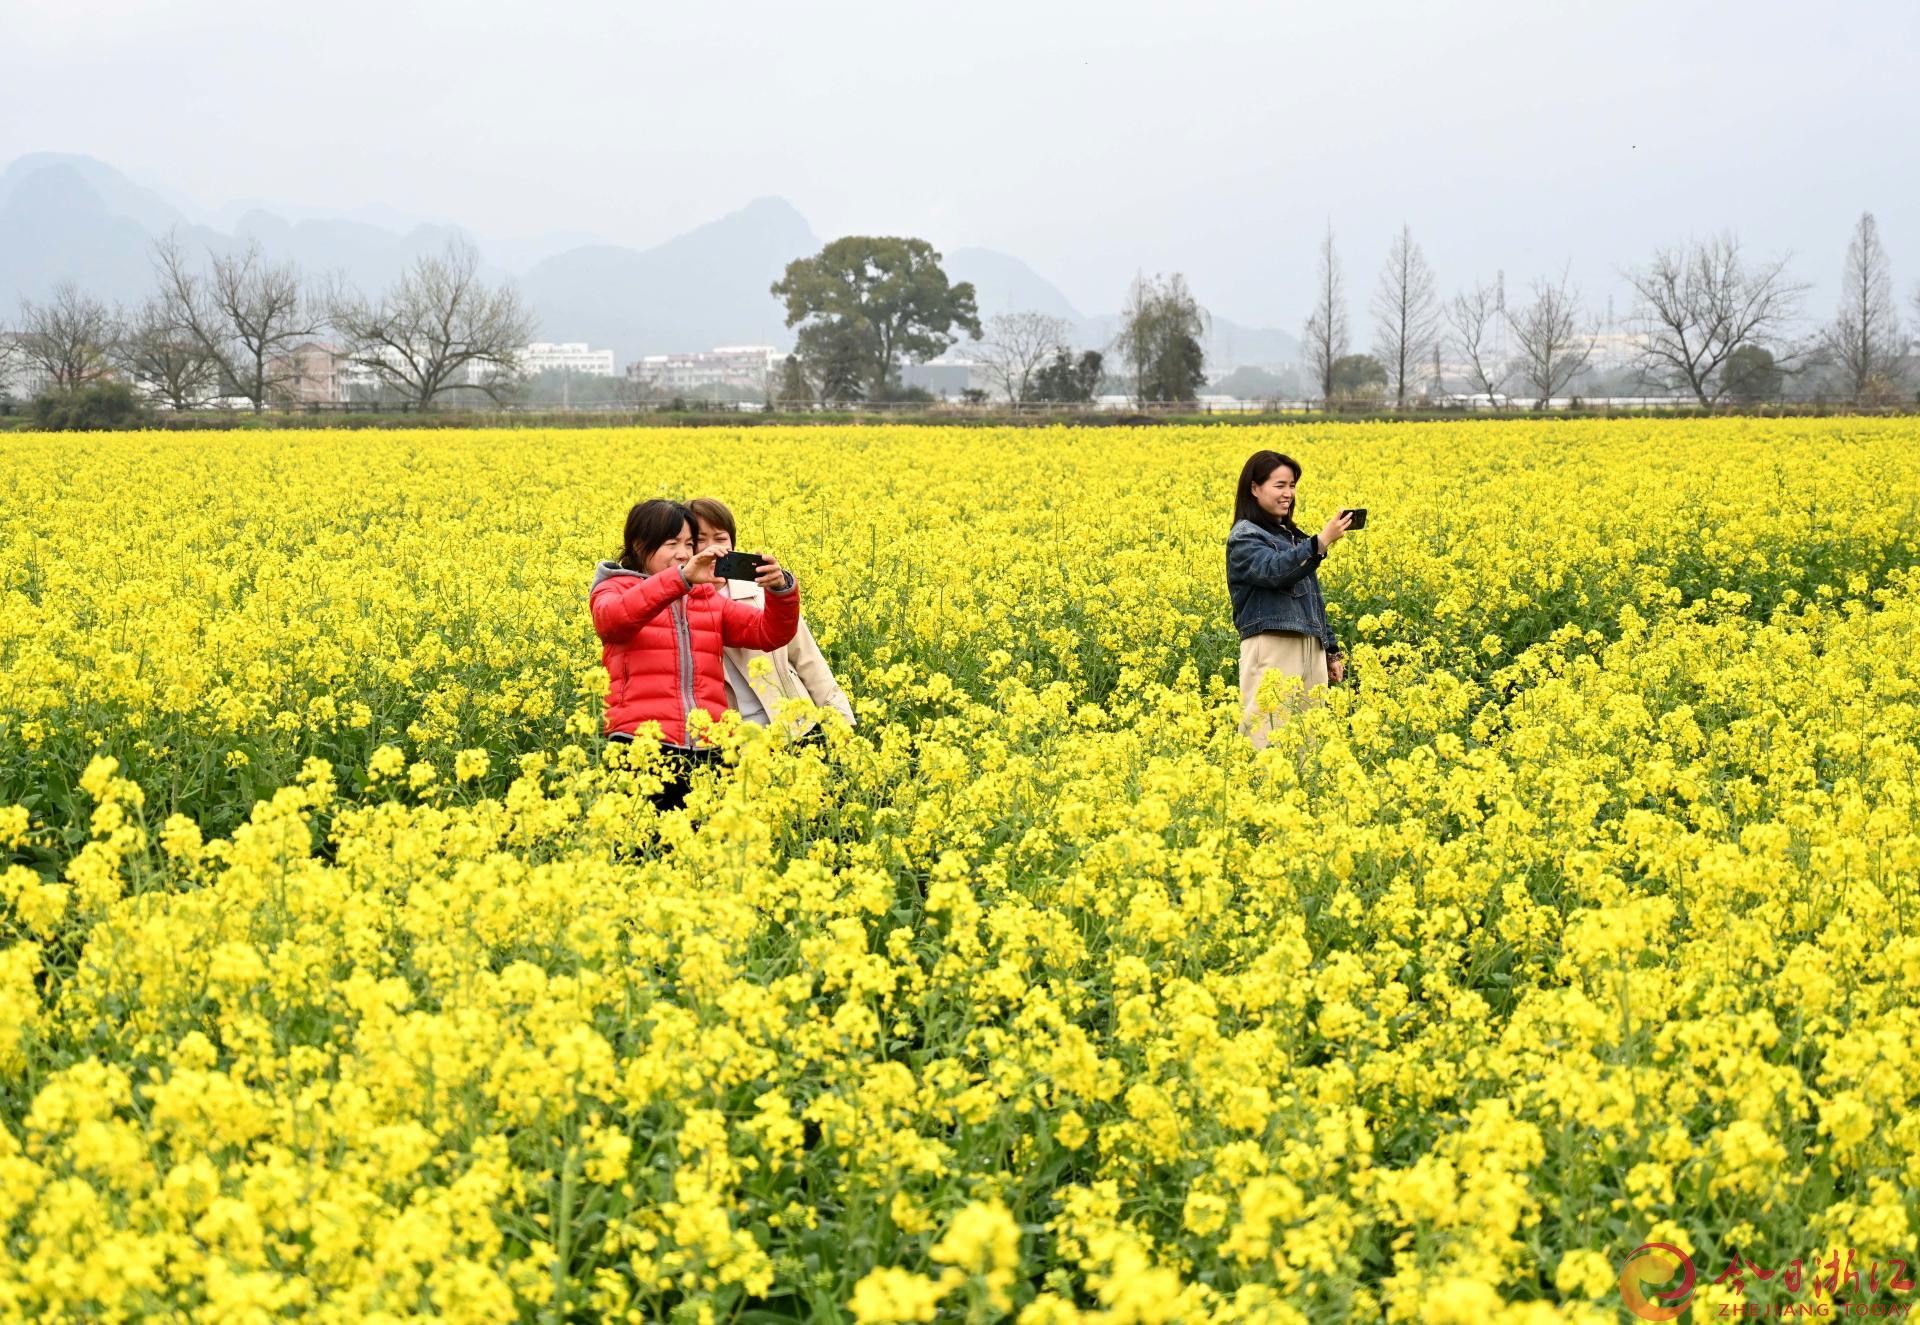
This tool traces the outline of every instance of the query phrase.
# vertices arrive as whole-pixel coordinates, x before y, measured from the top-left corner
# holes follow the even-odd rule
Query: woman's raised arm
[[[597,635],[605,642],[629,634],[688,591],[690,583],[678,567],[642,578],[628,575],[612,576],[593,588],[590,595],[590,606]]]

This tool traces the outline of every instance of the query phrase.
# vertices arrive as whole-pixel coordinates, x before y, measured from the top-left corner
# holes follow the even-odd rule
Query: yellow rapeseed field
[[[1920,422],[1835,419],[1005,430],[917,428],[0,436],[0,1319],[256,1321],[1614,1321],[1619,1263],[1648,1240],[1689,1250],[1703,1271],[1690,1318],[1711,1319],[1742,1291],[1711,1280],[1734,1255],[1768,1267],[1843,1246],[1861,1258],[1860,1300],[1913,1301],[1864,1266],[1913,1256],[1920,1213]],[[805,613],[861,719],[820,749],[724,723],[734,763],[666,816],[599,734],[604,678],[585,595],[632,501],[716,495],[799,577]],[[1240,461],[1269,445],[1303,461],[1302,525],[1359,504],[1373,513],[1320,570],[1358,678],[1256,753],[1242,737],[1222,550]]]

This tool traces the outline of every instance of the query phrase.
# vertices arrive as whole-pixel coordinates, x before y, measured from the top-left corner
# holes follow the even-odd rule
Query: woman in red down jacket
[[[631,741],[642,724],[657,723],[670,762],[669,782],[654,801],[663,810],[683,805],[692,766],[711,761],[716,751],[696,744],[688,729],[687,717],[698,708],[718,720],[727,707],[722,649],[730,647],[772,651],[790,644],[799,622],[799,596],[794,577],[767,556],[754,581],[767,591],[764,610],[736,601],[716,589],[713,565],[721,549],[695,553],[695,519],[683,504],[657,498],[634,505],[627,518],[621,557],[598,563],[590,592],[590,609],[609,675],[605,728],[609,741]]]

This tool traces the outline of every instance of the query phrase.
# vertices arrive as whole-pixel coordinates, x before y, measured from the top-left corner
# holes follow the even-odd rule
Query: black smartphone
[[[755,579],[759,569],[768,559],[758,554],[733,551],[718,557],[714,564],[714,574],[719,578],[750,581]]]
[[[1349,530],[1358,530],[1366,527],[1367,513],[1367,508],[1348,508],[1339,513],[1343,515],[1351,514],[1353,518],[1349,526]]]

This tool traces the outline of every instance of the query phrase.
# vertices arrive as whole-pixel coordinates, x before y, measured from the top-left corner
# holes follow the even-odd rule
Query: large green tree
[[[1129,291],[1115,348],[1133,375],[1136,398],[1141,402],[1191,402],[1206,381],[1201,341],[1211,325],[1206,311],[1199,306],[1181,274],[1176,273],[1166,279],[1138,277]]]
[[[1043,402],[1087,402],[1092,400],[1098,389],[1103,373],[1103,357],[1099,351],[1087,350],[1075,359],[1066,348],[1057,348],[1051,362],[1043,364],[1035,371],[1023,400]]]
[[[815,395],[821,402],[844,403],[882,396],[884,389],[872,387],[866,337],[850,318],[825,318],[803,326],[797,337],[795,354]]]
[[[1364,354],[1351,354],[1337,360],[1332,364],[1331,379],[1333,392],[1336,397],[1351,399],[1382,395],[1391,378],[1388,370],[1375,356]]]
[[[939,355],[957,340],[956,328],[977,340],[983,335],[970,282],[951,283],[941,266],[941,254],[923,239],[892,237],[845,236],[826,245],[818,254],[789,263],[783,276],[770,290],[785,303],[787,327],[801,326],[802,359],[811,327],[830,327],[832,331],[812,337],[818,345],[838,344],[848,337],[860,345],[869,395],[883,396],[899,362],[924,362]]]
[[[1741,402],[1750,403],[1778,397],[1784,382],[1784,373],[1771,351],[1760,345],[1749,343],[1738,347],[1728,355],[1723,365],[1722,387],[1726,395]]]

